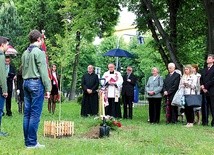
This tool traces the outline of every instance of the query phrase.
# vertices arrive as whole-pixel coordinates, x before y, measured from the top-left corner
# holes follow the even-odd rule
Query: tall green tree
[[[76,43],[75,58],[73,61],[72,79],[70,99],[74,99],[75,95],[77,79],[77,73],[79,64],[79,60],[81,51],[81,39],[85,39],[89,41],[93,41],[94,37],[98,35],[99,36],[101,37],[110,35],[113,30],[113,29],[117,22],[117,20],[119,16],[119,2],[114,0],[107,1],[101,0],[75,0],[67,1],[69,0],[64,0],[62,4],[64,6],[62,10],[61,8],[61,13],[65,20],[67,20],[71,28],[71,30],[76,36],[74,39],[76,38]]]
[[[16,46],[20,38],[19,37],[20,33],[21,35],[21,29],[20,22],[16,7],[13,1],[11,0],[10,1],[2,3],[0,7],[0,34],[3,36],[5,36],[11,39],[10,42],[12,44],[15,46]]]
[[[192,0],[188,1],[176,0],[153,0],[155,1],[147,0],[134,1],[129,1],[129,9],[136,13],[137,17],[137,25],[140,30],[144,32],[150,30],[164,62],[166,67],[169,62],[174,62],[178,69],[182,69],[182,64],[191,63],[199,58],[203,59],[205,43],[203,40],[206,31],[205,14],[203,3],[199,0],[194,1]]]
[[[50,42],[50,40],[47,40],[47,46],[48,50],[49,62],[50,65],[55,64],[58,66],[58,72],[63,80],[61,81],[62,91],[67,92],[69,91],[69,87],[71,83],[71,76],[72,60],[73,60],[75,55],[74,54],[75,48],[73,45],[75,44],[75,40],[71,39],[75,36],[66,29],[68,28],[65,28],[64,33],[65,33],[63,36],[59,34],[58,34],[54,36],[56,43],[54,47]]]
[[[207,36],[207,49],[208,53],[213,53],[214,55],[214,0],[203,0],[206,13],[207,17],[207,23],[208,27]]]
[[[63,19],[58,11],[61,7],[61,3],[57,0],[16,0],[15,2],[20,17],[20,21],[22,29],[22,33],[20,37],[22,38],[22,42],[20,42],[20,46],[21,46],[23,52],[28,45],[27,34],[33,29],[38,29],[39,31],[44,30],[45,30],[45,34],[47,38],[54,47],[55,43],[55,37],[53,37],[57,34],[62,34],[64,30],[62,26],[63,24],[62,18]]]
[[[20,43],[22,39],[20,36],[22,33],[22,32],[19,15],[18,14],[16,6],[12,0],[8,0],[10,1],[5,1],[0,4],[0,35],[8,37],[10,39],[10,43],[18,52],[17,58],[12,60],[12,63],[16,66],[18,67],[20,63],[20,52],[19,43]],[[14,58],[13,56],[10,57]]]
[[[74,46],[76,41],[71,38],[75,38],[75,34],[71,34],[67,31],[65,31],[65,35],[63,37],[59,35],[55,35],[56,41],[56,46],[51,48],[50,46],[50,49],[56,52],[51,51],[49,56],[50,60],[49,63],[52,64],[57,64],[58,68],[58,72],[62,78],[61,84],[62,86],[62,91],[68,93],[70,92],[70,87],[72,83],[72,76],[73,61],[75,58],[75,52],[74,52],[76,47]],[[87,66],[90,64],[94,66],[96,66],[96,59],[97,55],[96,54],[96,50],[95,46],[91,43],[84,39],[82,39],[81,52],[79,55],[79,62],[77,76],[79,77],[77,80],[76,85],[75,94],[80,94],[82,89],[81,86],[81,78],[86,71],[87,73]],[[49,42],[47,42],[49,47]]]

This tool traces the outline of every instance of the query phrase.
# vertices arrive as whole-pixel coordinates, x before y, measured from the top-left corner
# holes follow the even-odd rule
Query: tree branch
[[[156,13],[155,15],[155,10],[151,2],[151,0],[142,0],[146,6],[150,14],[152,19],[154,22],[155,26],[165,42],[167,48],[169,52],[170,59],[174,62],[177,68],[181,70],[182,68],[182,67],[177,58],[175,54],[175,48],[172,41],[171,41],[169,36],[164,30],[158,19]]]
[[[152,18],[147,18],[149,17],[149,13],[145,4],[146,3],[141,2],[140,7],[140,14],[143,14],[146,18],[146,20],[148,27],[151,31],[152,32],[152,36],[157,44],[158,48],[158,50],[161,56],[166,67],[169,65],[167,64],[171,61],[168,58],[168,57],[165,52],[162,46],[162,42],[161,44],[159,37],[158,39],[158,35],[155,30],[155,27],[151,19]]]

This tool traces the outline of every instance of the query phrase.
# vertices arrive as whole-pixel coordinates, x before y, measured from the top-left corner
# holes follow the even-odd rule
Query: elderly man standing
[[[116,71],[115,69],[115,65],[111,63],[111,64],[108,65],[108,71],[104,73],[103,78],[105,78],[106,81],[107,95],[109,105],[106,107],[105,112],[106,110],[106,115],[108,115],[112,116],[116,118],[121,118],[121,109],[119,101],[121,86],[122,88],[123,79],[120,72]]]
[[[88,72],[87,73],[83,75],[81,84],[82,86],[83,92],[83,96],[81,110],[81,116],[96,115],[98,114],[98,94],[97,90],[99,85],[99,82],[98,75],[94,73],[94,67],[91,65],[89,65],[87,69]]]
[[[30,45],[24,53],[23,52],[22,59],[22,76],[24,80],[23,86],[24,92],[24,114],[23,125],[25,145],[28,148],[41,148],[45,147],[45,146],[38,143],[37,138],[37,133],[41,115],[44,101],[44,97],[45,91],[48,99],[49,97],[50,99],[51,83],[48,74],[46,59],[46,56],[44,52],[40,50],[40,49],[42,42],[41,37],[42,37],[41,33],[37,30],[33,30],[29,33],[29,37]]]
[[[132,106],[133,108],[134,92],[134,88],[136,84],[136,78],[134,74],[132,72],[132,67],[128,66],[126,72],[126,73],[123,77],[122,95],[124,110],[123,118],[128,119],[126,118],[132,119],[133,114],[133,110]]]
[[[5,97],[6,99],[8,95],[7,90],[7,76],[5,62],[5,57],[4,52],[8,49],[8,45],[9,43],[7,38],[0,36],[0,78],[1,76],[0,81],[0,136],[7,136],[7,133],[1,131],[1,123],[3,112]]]
[[[180,74],[176,73],[175,70],[175,64],[173,63],[169,63],[168,66],[168,72],[169,72],[164,81],[163,89],[165,98],[166,100],[166,123],[177,123],[178,111],[178,107],[176,106],[171,106],[171,103],[175,94],[178,89],[180,81]]]

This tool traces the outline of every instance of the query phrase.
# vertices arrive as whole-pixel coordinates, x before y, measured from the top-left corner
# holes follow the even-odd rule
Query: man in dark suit
[[[171,106],[171,103],[175,94],[178,89],[180,81],[180,74],[176,73],[175,70],[175,64],[173,63],[169,63],[168,65],[168,69],[169,73],[166,77],[164,81],[163,90],[166,101],[166,123],[175,123],[177,122],[178,112],[178,107],[176,106]]]
[[[208,118],[209,114],[208,112],[210,106],[210,111],[212,115],[212,117],[211,126],[214,127],[214,54],[209,54],[207,58],[207,66],[202,70],[201,79],[201,87],[202,91],[205,95],[206,96],[206,100],[207,102],[202,103],[202,125],[208,125]],[[208,105],[203,105],[206,104]]]
[[[13,87],[13,81],[16,74],[15,69],[10,63],[11,63],[11,61],[10,57],[6,57],[5,61],[6,67],[6,71],[8,75],[7,76],[7,81],[8,93],[8,97],[6,99],[6,115],[8,116],[12,116],[11,106],[11,102]]]
[[[126,73],[123,77],[122,94],[122,98],[123,102],[124,110],[123,118],[128,119],[126,118],[132,119],[133,113],[133,108],[132,110],[133,105],[134,95],[134,87],[136,84],[136,78],[132,72],[132,67],[128,66],[127,69],[127,75]]]

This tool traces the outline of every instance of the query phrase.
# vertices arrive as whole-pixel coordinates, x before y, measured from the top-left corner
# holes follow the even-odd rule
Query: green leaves
[[[159,51],[161,53],[162,59],[167,65],[168,61],[178,62],[179,65],[177,67],[184,64],[196,62],[201,63],[203,62],[206,44],[207,43],[202,39],[206,38],[207,27],[205,9],[202,1],[198,0],[181,1],[165,0],[145,0],[141,1],[128,1],[129,9],[137,14],[137,26],[142,32],[151,31]],[[161,24],[165,31],[160,31],[160,27],[155,20],[156,19],[161,22]],[[167,60],[165,56],[168,56]],[[164,36],[163,34],[167,34]]]
[[[66,18],[70,20],[69,26],[70,25],[71,26],[73,31],[80,31],[83,37],[87,39],[88,41],[92,41],[96,35],[103,36],[111,34],[112,31],[114,27],[117,23],[117,20],[119,16],[119,3],[116,1],[111,0],[107,2],[103,0],[74,0],[70,1],[64,0],[62,4],[63,8],[61,9],[60,10],[61,15]]]
[[[16,3],[18,11],[20,16],[22,29],[23,31],[23,37],[26,37],[30,30],[34,29],[43,30],[43,28],[46,32],[45,36],[51,40],[51,44],[53,44],[54,40],[52,40],[53,36],[58,33],[58,34],[62,34],[63,30],[62,25],[62,18],[59,13],[58,11],[60,7],[60,3],[56,0],[16,0]]]
[[[19,17],[17,11],[17,10],[13,1],[8,1],[10,2],[4,3],[0,6],[0,34],[3,36],[5,36],[11,39],[10,43],[15,45],[17,44],[19,40],[18,36],[19,36],[21,31],[20,26],[20,22]]]

